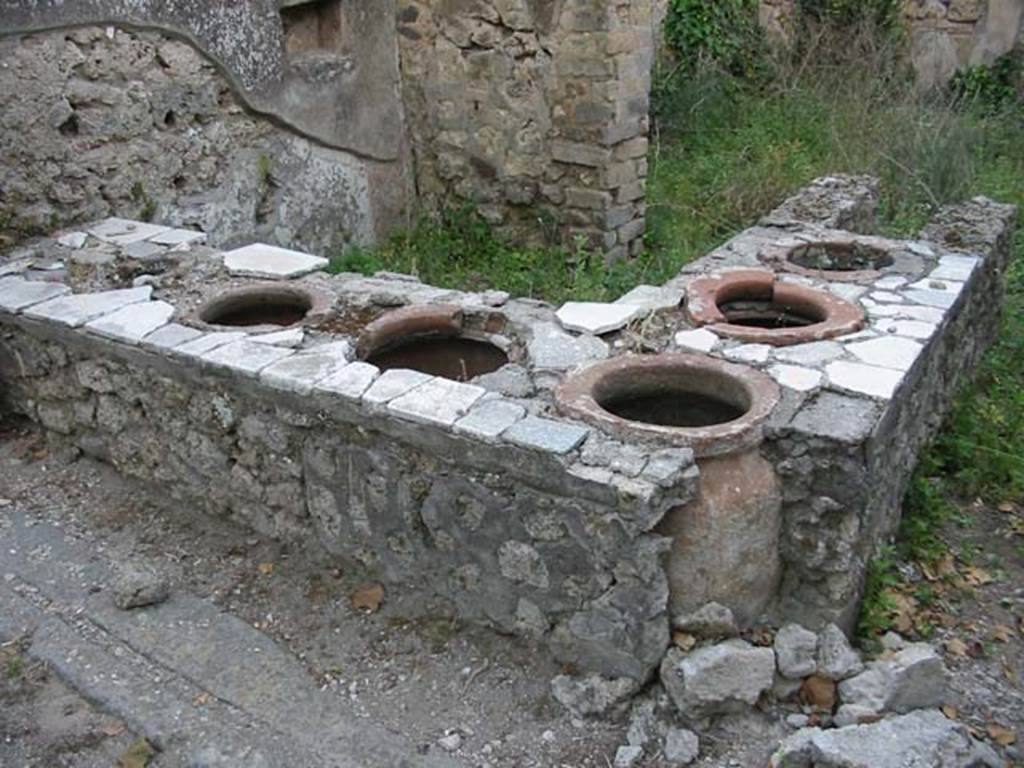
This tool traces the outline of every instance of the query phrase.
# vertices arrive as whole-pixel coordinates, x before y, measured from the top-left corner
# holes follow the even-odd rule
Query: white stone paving
[[[172,229],[171,227],[113,217],[105,220],[88,228],[87,232],[102,241],[124,246],[133,243],[147,240]]]
[[[697,330],[681,331],[674,336],[674,342],[677,347],[701,352],[710,352],[720,346],[722,341],[717,335],[710,331],[705,329],[695,329]]]
[[[723,354],[728,358],[732,360],[749,363],[763,363],[768,361],[773,349],[770,345],[760,344],[746,344],[724,350]]]
[[[949,309],[956,303],[957,295],[946,291],[928,290],[908,290],[904,295],[909,300],[925,306],[933,307],[941,309]]]
[[[559,309],[556,314],[562,326],[568,330],[599,335],[621,329],[634,319],[647,313],[645,309],[636,305],[587,302],[568,302]]]
[[[313,389],[317,391],[323,391],[346,399],[358,401],[380,375],[379,368],[363,362],[353,362],[314,384]]]
[[[906,338],[895,336],[885,336],[880,338],[846,345],[847,350],[864,362],[870,365],[902,371],[906,371],[910,369],[923,350],[923,346],[917,342]]]
[[[844,350],[842,345],[833,341],[816,341],[779,348],[775,352],[774,358],[779,361],[794,364],[815,366],[844,356]]]
[[[829,283],[826,288],[833,294],[849,301],[855,301],[863,296],[869,290],[867,287],[848,283]]]
[[[86,324],[87,329],[99,335],[120,341],[136,344],[149,334],[168,324],[176,310],[171,304],[161,301],[152,301],[130,305]]]
[[[934,324],[912,320],[886,320],[877,323],[876,327],[883,333],[923,340],[929,339],[935,332],[938,326]]]
[[[981,260],[975,256],[949,255],[940,258],[939,265],[929,276],[929,280],[944,280],[965,282],[971,277]]]
[[[900,303],[904,300],[902,296],[895,293],[883,291],[877,291],[870,294],[870,299],[881,304],[887,304]]]
[[[77,327],[102,316],[116,311],[131,304],[148,301],[152,293],[152,286],[145,286],[137,288],[123,289],[96,293],[68,295],[32,306],[23,312],[26,316],[55,322],[66,326]]]
[[[25,280],[19,277],[0,278],[0,310],[15,313],[20,312],[34,305],[70,294],[72,290],[63,284],[57,283]]]
[[[202,355],[201,360],[206,364],[216,368],[223,369],[251,376],[255,376],[266,367],[293,354],[292,350],[266,345],[255,344],[250,341],[243,339],[216,348]]]
[[[363,395],[362,401],[372,405],[383,405],[432,379],[430,375],[417,371],[406,369],[391,369],[380,375]]]
[[[481,400],[472,408],[466,416],[455,423],[454,428],[457,433],[465,434],[489,442],[493,442],[506,430],[526,416],[526,409],[515,403],[500,399]]]
[[[481,387],[442,378],[435,378],[388,402],[388,412],[419,422],[448,426],[452,426],[461,418],[488,392]]]
[[[173,348],[173,353],[189,357],[199,357],[216,348],[245,338],[247,334],[243,332],[214,332],[204,334],[197,338],[191,339]]]
[[[249,339],[255,343],[293,348],[297,348],[301,346],[305,338],[305,332],[302,327],[253,336]]]
[[[144,347],[164,351],[168,350],[196,339],[202,336],[202,332],[176,323],[169,323],[144,337],[140,343]]]
[[[878,280],[874,283],[874,287],[883,291],[887,291],[899,288],[903,286],[909,281],[904,277],[895,275],[891,275]]]
[[[327,259],[296,251],[259,243],[223,253],[225,267],[231,275],[261,277],[275,279],[287,279],[299,277],[324,268],[329,263]]]
[[[260,372],[260,380],[275,387],[303,394],[309,394],[317,383],[337,373],[349,364],[351,348],[347,342],[339,342],[292,355],[271,364]]]
[[[821,372],[813,369],[789,365],[777,365],[770,368],[768,372],[780,385],[802,392],[810,391],[820,386],[824,378]]]
[[[835,361],[826,366],[826,373],[832,386],[836,389],[883,399],[890,399],[903,379],[903,373],[895,370],[845,361]]]

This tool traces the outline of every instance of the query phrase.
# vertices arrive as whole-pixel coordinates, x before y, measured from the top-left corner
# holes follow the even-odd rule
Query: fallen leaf
[[[952,638],[944,642],[944,646],[948,654],[961,657],[967,655],[968,647],[963,641],[958,638]]]
[[[146,768],[156,753],[151,744],[144,738],[139,738],[128,747],[117,759],[117,768]]]
[[[695,647],[697,640],[695,636],[681,631],[677,631],[673,633],[673,643],[683,651],[689,651]]]
[[[1005,501],[998,505],[998,511],[1005,514],[1012,514],[1016,509],[1015,505],[1011,502]]]
[[[106,723],[98,728],[103,735],[110,737],[115,737],[126,731],[126,726],[120,722],[115,721]]]
[[[275,565],[269,562],[265,562],[258,565],[258,569],[261,574],[265,576],[269,576],[273,573],[275,569]]]
[[[986,571],[980,567],[972,566],[967,566],[962,572],[966,583],[972,586],[983,586],[992,583],[993,577]]]
[[[944,577],[956,572],[955,556],[950,552],[948,552],[936,561],[934,568],[937,576]]]
[[[1001,746],[1008,746],[1016,742],[1017,737],[1014,731],[996,723],[991,723],[986,726],[986,731],[991,739]]]
[[[207,704],[210,700],[211,696],[208,692],[202,692],[195,697],[193,701],[194,705],[199,706],[203,706]]]
[[[352,607],[357,610],[362,610],[368,613],[374,613],[379,610],[384,597],[384,590],[383,586],[377,583],[368,583],[359,586],[351,595],[350,598]]]
[[[836,703],[836,684],[831,680],[822,676],[814,675],[806,679],[801,687],[801,697],[808,704],[813,707],[815,711],[831,713]]]
[[[941,710],[946,717],[951,720],[956,720],[959,716],[959,712],[957,708],[953,706],[949,705],[942,705]]]
[[[1006,625],[997,625],[993,633],[993,639],[998,642],[1003,643],[1009,643],[1014,636],[1014,630],[1010,627]]]

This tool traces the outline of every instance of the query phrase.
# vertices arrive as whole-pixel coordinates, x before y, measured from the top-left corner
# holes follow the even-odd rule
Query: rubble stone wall
[[[581,237],[587,246],[616,258],[638,252],[643,233],[650,76],[656,36],[652,0],[543,2],[522,0],[410,0],[401,4],[398,18],[403,90],[421,197],[427,204],[471,202],[498,228],[520,241],[573,243]]]
[[[103,218],[113,213],[198,227],[218,246],[260,237],[285,245],[324,251],[349,243],[369,243],[374,238],[384,210],[373,210],[370,187],[379,163],[363,161],[342,150],[328,148],[245,111],[229,83],[216,66],[188,44],[154,32],[129,32],[114,28],[86,27],[74,30],[0,39],[0,108],[0,152],[5,158],[0,174],[0,225],[16,231],[48,231],[57,223]]]

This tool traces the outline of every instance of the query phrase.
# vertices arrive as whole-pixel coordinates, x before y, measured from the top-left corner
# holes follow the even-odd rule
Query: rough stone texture
[[[675,648],[670,649],[661,665],[661,680],[679,713],[686,718],[696,719],[715,714],[740,711],[756,703],[761,693],[771,688],[774,680],[775,656],[771,648],[757,648],[741,640],[731,640],[712,646],[704,647],[687,654]]]
[[[990,748],[973,740],[965,725],[949,720],[940,712],[933,710],[919,712],[884,720],[878,723],[827,730],[812,728],[802,730],[787,739],[771,759],[771,768],[982,768],[1000,768],[1003,764]]]
[[[666,761],[673,766],[684,766],[689,765],[695,761],[699,755],[700,749],[699,737],[692,730],[673,728],[668,731],[665,738],[663,752]]]
[[[164,602],[169,596],[170,592],[169,585],[165,578],[156,573],[153,569],[138,564],[129,564],[122,568],[113,585],[113,599],[116,606],[122,610],[126,610],[153,605]]]
[[[841,681],[862,671],[864,666],[859,654],[851,647],[847,638],[841,629],[834,624],[828,624],[818,635],[817,670],[818,674],[835,681]]]
[[[895,654],[892,658],[877,660],[867,665],[863,672],[840,683],[839,688],[840,698],[845,705],[855,705],[876,712],[889,711],[903,713],[922,708],[937,707],[943,703],[946,687],[946,671],[942,659],[930,645],[918,643],[910,645]]]
[[[788,624],[780,628],[775,637],[774,648],[779,672],[784,676],[791,679],[797,679],[805,677],[813,673],[817,668],[816,655],[818,644],[818,639],[816,634],[796,624]]]
[[[68,222],[102,218],[110,214],[158,220],[203,230],[216,246],[255,237],[286,245],[324,249],[351,243],[367,243],[389,223],[382,215],[394,208],[376,205],[371,183],[379,165],[310,141],[245,112],[215,65],[186,43],[155,33],[86,27],[68,32],[48,32],[0,39],[0,107],[6,118],[0,134],[0,153],[6,158],[0,178],[0,212],[10,212],[15,227],[25,230],[51,229],[53,221]],[[389,193],[401,197],[402,185],[392,183]],[[206,7],[195,16],[212,17]],[[5,8],[0,20],[13,13]]]
[[[676,616],[673,621],[674,627],[678,630],[701,638],[712,639],[730,638],[740,634],[731,609],[714,602],[705,605],[693,613]]]
[[[605,715],[613,711],[627,701],[639,689],[637,683],[627,678],[607,679],[596,675],[583,678],[578,678],[562,675],[553,679],[551,685],[552,694],[557,701],[578,717],[597,716]]]

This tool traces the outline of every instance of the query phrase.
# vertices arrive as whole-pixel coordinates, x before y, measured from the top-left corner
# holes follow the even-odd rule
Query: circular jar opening
[[[314,305],[313,297],[301,290],[289,287],[269,286],[265,287],[240,289],[217,297],[208,303],[199,313],[199,320],[212,325],[239,327],[270,326],[288,327],[295,325],[306,319]]]
[[[360,358],[384,370],[400,368],[413,370],[458,381],[466,381],[497,370],[509,362],[508,353],[497,344],[485,338],[477,338],[464,333],[462,309],[453,305],[423,305],[407,307],[389,312],[366,326],[360,335],[357,347]]]
[[[574,417],[590,422],[613,434],[631,438],[656,439],[691,447],[701,456],[719,455],[755,444],[761,439],[760,426],[778,401],[778,387],[770,378],[753,369],[701,355],[677,353],[652,356],[627,355],[597,364],[569,377],[556,391],[556,399],[561,410]]]
[[[803,328],[826,320],[825,313],[791,305],[774,300],[753,300],[745,301],[739,300],[719,303],[718,308],[729,324],[744,327],[766,329],[784,329]]]
[[[821,242],[798,246],[786,255],[787,262],[803,269],[818,272],[874,272],[893,265],[895,260],[887,251],[873,246],[856,242]]]
[[[508,353],[492,343],[461,336],[447,336],[439,334],[426,334],[400,339],[366,357],[366,361],[383,370],[399,368],[416,370],[425,373],[458,381],[466,381],[497,370],[509,362]]]
[[[766,270],[737,270],[695,279],[687,288],[687,315],[693,324],[711,327],[716,334],[747,342],[784,346],[831,338],[859,330],[864,324],[864,313],[858,306],[828,292],[807,286],[777,280],[775,274]]]

